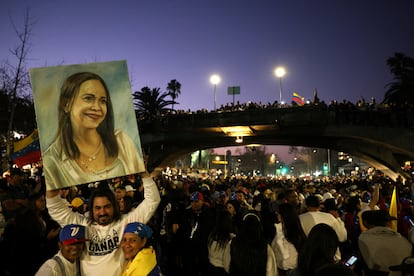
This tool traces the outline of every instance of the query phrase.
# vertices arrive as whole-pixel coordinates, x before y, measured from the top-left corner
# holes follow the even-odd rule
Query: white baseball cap
[[[126,185],[125,188],[126,192],[132,191],[136,191],[136,189],[135,189],[130,185]]]

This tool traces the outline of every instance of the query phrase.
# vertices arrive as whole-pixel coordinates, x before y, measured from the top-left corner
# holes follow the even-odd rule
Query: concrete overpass
[[[139,122],[142,147],[149,155],[149,169],[157,166],[161,166],[187,153],[202,149],[230,146],[241,146],[251,144],[276,145],[286,145],[325,148],[346,152],[360,158],[393,178],[400,174],[404,175],[401,168],[405,160],[414,160],[414,112],[410,110],[380,110],[317,106],[296,106],[298,107],[250,109],[242,111],[183,114],[168,115],[152,122]],[[239,144],[235,142],[237,136],[243,136],[243,143]]]

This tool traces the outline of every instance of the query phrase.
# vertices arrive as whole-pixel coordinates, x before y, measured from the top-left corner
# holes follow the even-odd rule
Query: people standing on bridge
[[[80,72],[69,76],[62,85],[58,108],[58,127],[56,140],[43,152],[43,161],[47,186],[49,190],[60,188],[60,185],[73,185],[98,181],[136,173],[145,170],[143,160],[135,144],[127,134],[120,130],[115,130],[115,119],[110,94],[105,82],[99,75],[89,72]]]
[[[81,260],[82,275],[120,275],[121,271],[122,255],[119,246],[124,228],[129,222],[138,222],[147,223],[154,214],[160,202],[160,194],[154,181],[148,173],[142,173],[142,179],[144,190],[144,199],[138,207],[133,211],[125,215],[120,214],[119,207],[114,192],[106,185],[102,181],[99,187],[92,192],[89,201],[90,216],[86,218],[82,215],[71,211],[66,201],[58,196],[58,190],[47,191],[47,207],[52,217],[62,226],[73,223],[84,225],[87,229],[88,237],[86,244],[87,249]]]

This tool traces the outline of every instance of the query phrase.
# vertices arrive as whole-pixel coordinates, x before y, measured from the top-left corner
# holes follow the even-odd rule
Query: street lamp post
[[[215,74],[210,77],[210,81],[214,86],[214,112],[216,109],[216,90],[217,84],[219,84],[221,80],[220,76],[216,74]]]
[[[277,67],[274,72],[277,78],[278,77],[280,81],[279,101],[279,104],[282,104],[282,78],[286,73],[286,71],[284,67]]]

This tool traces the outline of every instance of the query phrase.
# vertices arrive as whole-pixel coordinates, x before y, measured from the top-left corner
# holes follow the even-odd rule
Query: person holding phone
[[[356,256],[352,255],[349,259],[346,260],[345,265],[349,267],[353,266],[357,260],[358,258]]]

